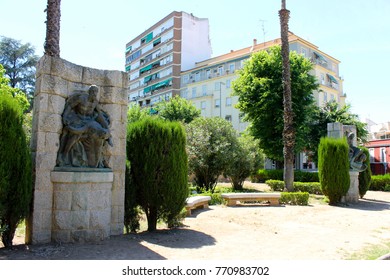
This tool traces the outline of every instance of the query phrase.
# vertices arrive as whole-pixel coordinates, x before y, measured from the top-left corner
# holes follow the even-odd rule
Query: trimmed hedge
[[[385,174],[387,175],[375,175],[371,176],[371,182],[370,187],[369,189],[373,191],[390,191],[390,174]]]
[[[267,181],[268,180],[278,180],[283,181],[283,170],[281,169],[269,170],[263,169],[259,169],[261,170],[258,170],[257,174],[251,178],[253,182],[259,182],[263,183]],[[318,172],[309,172],[297,170],[295,170],[294,173],[294,181],[297,182],[319,182]]]
[[[309,193],[307,192],[282,192],[281,194],[280,203],[294,205],[308,205],[309,195]]]
[[[322,194],[321,187],[320,183],[314,182],[294,182],[293,186],[295,191],[302,192],[307,192],[311,194]],[[270,188],[274,191],[278,191],[282,192],[284,189],[284,181],[276,180],[267,180],[265,183],[270,186]]]
[[[350,183],[350,174],[349,176],[350,165],[348,157],[349,151],[349,147],[346,138],[341,139],[337,139],[326,137],[321,138],[318,150],[318,165],[319,175],[322,191],[329,199],[329,205],[337,205],[341,200],[341,199],[348,191]]]

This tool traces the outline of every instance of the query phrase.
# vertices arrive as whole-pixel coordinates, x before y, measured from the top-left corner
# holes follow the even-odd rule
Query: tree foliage
[[[130,104],[129,107],[127,114],[127,121],[128,123],[132,123],[143,119],[149,116],[150,116],[149,112],[147,109],[143,109],[137,104]]]
[[[2,93],[0,96],[0,186],[0,224],[2,240],[3,244],[7,247],[12,246],[14,236],[18,223],[24,219],[28,215],[32,194],[31,165],[30,153],[23,127],[23,118],[22,111],[17,101],[9,94]]]
[[[256,53],[248,60],[243,69],[240,70],[238,79],[233,84],[234,94],[239,95],[239,101],[237,106],[245,115],[246,120],[251,122],[250,129],[251,134],[256,138],[260,140],[260,146],[268,158],[280,161],[283,161],[283,131],[284,127],[283,116],[283,97],[281,48],[277,46],[271,48],[267,51],[261,51]],[[314,109],[314,102],[313,91],[318,89],[318,85],[315,77],[310,72],[313,68],[311,62],[302,56],[290,51],[291,88],[292,96],[292,106],[294,117],[294,128],[296,132],[295,152],[301,151],[306,145],[311,113]]]
[[[237,140],[236,132],[233,128],[230,122],[227,121],[218,117],[208,118],[201,117],[194,120],[186,126],[187,136],[187,151],[189,159],[189,170],[195,177],[195,182],[200,190],[214,191],[218,178],[227,168],[233,156],[232,157],[233,148]]]
[[[264,167],[264,155],[259,148],[259,144],[257,140],[250,136],[245,134],[242,136],[238,137],[237,141],[232,143],[231,151],[229,163],[224,173],[226,177],[227,175],[230,179],[234,190],[242,190],[245,179],[252,175],[256,173],[259,169]]]
[[[350,185],[350,177],[349,175],[350,165],[348,157],[349,147],[346,138],[338,139],[323,137],[320,141],[318,152],[319,161],[318,162],[318,169],[322,192],[329,198],[329,204],[335,205],[340,202],[341,198],[347,193]]]
[[[35,88],[35,75],[36,65],[38,61],[38,57],[35,53],[35,49],[30,43],[23,44],[19,41],[11,38],[5,37],[1,37],[0,44],[0,64],[4,65],[5,73],[9,80],[9,85],[13,88],[18,88],[29,96],[30,100],[32,98]]]
[[[129,181],[130,187],[134,189],[137,204],[141,206],[147,217],[149,231],[155,230],[159,219],[166,221],[170,225],[180,213],[185,205],[185,201],[188,195],[187,177],[188,171],[188,166],[186,150],[186,140],[184,128],[179,122],[167,122],[157,118],[148,117],[128,125],[127,138],[127,157],[131,165],[129,174],[131,177]]]
[[[192,103],[192,102],[180,97],[181,96],[175,96],[170,100],[161,102],[157,104],[157,109],[159,116],[166,120],[175,121],[180,121],[184,123],[189,123],[196,118],[200,116],[201,112]]]
[[[341,109],[335,100],[327,102],[324,107],[318,108],[317,106],[311,118],[312,118],[312,123],[310,126],[310,132],[307,139],[307,149],[313,152],[313,160],[317,163],[317,156],[318,146],[321,138],[327,136],[327,123],[333,123],[338,122],[347,125],[355,125],[357,130],[357,139],[360,144],[367,142],[368,137],[368,133],[367,129],[366,124],[360,121],[357,115],[350,112],[352,106],[348,105],[342,106]]]

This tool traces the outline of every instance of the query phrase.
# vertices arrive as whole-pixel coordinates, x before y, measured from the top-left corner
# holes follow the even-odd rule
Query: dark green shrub
[[[305,192],[282,192],[281,194],[280,203],[284,204],[297,205],[308,205],[309,195],[309,193]]]
[[[370,190],[377,191],[385,191],[386,186],[390,186],[390,174],[385,174],[387,175],[372,175],[371,177],[371,181]]]
[[[310,194],[322,194],[321,187],[320,183],[314,182],[295,182],[293,183],[294,189],[295,191],[300,192],[307,192]],[[267,180],[266,183],[274,191],[283,191],[284,189],[284,181],[274,180]]]
[[[349,171],[350,169],[348,155],[349,147],[345,138],[339,139],[330,138],[324,137],[326,138],[321,138],[318,153],[318,163],[319,175],[322,191],[329,199],[329,204],[334,205],[340,202],[341,198],[348,192],[350,181]]]
[[[267,181],[268,180],[279,180],[283,181],[283,170],[281,169],[268,170],[264,169],[259,169],[261,170],[258,170],[257,174],[251,177],[252,182],[259,182],[263,183]],[[299,170],[295,170],[294,173],[294,181],[297,182],[319,182],[318,172],[308,172]]]
[[[318,172],[308,172],[299,170],[295,170],[294,177],[294,181],[297,182],[319,182]]]
[[[188,172],[187,161],[187,156],[185,148],[186,140],[184,129],[180,123],[165,121],[152,117],[128,124],[127,141],[127,159],[131,162],[130,175],[130,188],[135,188],[136,200],[137,204],[141,206],[146,215],[148,222],[148,231],[155,230],[159,219],[163,220],[170,226],[174,225],[185,204],[188,193],[187,176]]]
[[[319,195],[323,194],[321,188],[321,184],[318,182],[294,182],[294,190],[300,192],[307,192],[310,194],[315,194]]]
[[[360,198],[363,198],[370,186],[371,182],[371,176],[370,161],[370,157],[369,152],[367,148],[364,147],[360,149],[362,149],[366,156],[365,165],[368,167],[362,172],[360,172],[358,177],[359,183],[359,192]]]
[[[32,195],[31,161],[31,157],[24,130],[23,129],[23,118],[22,111],[17,102],[12,96],[0,91],[0,224],[2,241],[4,246],[8,247],[12,246],[15,231],[19,223],[28,216]]]
[[[124,224],[126,231],[126,233],[135,232],[140,229],[141,210],[140,210],[136,200],[136,190],[131,184],[131,176],[130,172],[131,166],[128,160],[126,164],[125,183],[125,207],[124,220]]]
[[[281,191],[279,192],[283,191],[285,186],[284,181],[280,180],[267,180],[265,183],[274,191]]]

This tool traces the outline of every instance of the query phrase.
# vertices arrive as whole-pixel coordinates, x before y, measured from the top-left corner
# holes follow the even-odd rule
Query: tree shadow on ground
[[[355,210],[381,211],[390,210],[390,202],[381,200],[369,199],[368,199],[362,198],[364,199],[359,199],[358,203],[350,204],[349,203],[348,208],[357,209]]]
[[[162,230],[158,230],[154,232],[143,232],[138,234],[138,238],[149,243],[155,244],[161,246],[172,248],[194,249],[199,248],[206,246],[212,246],[216,244],[216,239],[213,237],[204,233],[184,228],[176,228],[178,229]]]
[[[14,246],[12,249],[6,248],[0,248],[0,260],[142,260],[164,260],[165,258],[144,246],[140,243],[140,239],[135,237],[137,235],[121,235],[119,236],[113,236],[109,239],[101,241],[97,243],[90,243],[74,244],[70,243],[64,244],[54,244],[54,243],[38,245],[27,245],[23,244]]]

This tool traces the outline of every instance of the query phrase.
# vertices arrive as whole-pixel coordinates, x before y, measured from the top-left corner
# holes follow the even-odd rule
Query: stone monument
[[[34,194],[31,215],[27,221],[26,242],[35,244],[52,242],[73,242],[96,241],[123,233],[124,207],[124,190],[126,151],[127,93],[128,76],[125,72],[94,69],[76,65],[60,58],[43,56],[38,63],[36,74],[37,78],[33,114],[33,132],[31,145],[33,154]]]
[[[350,185],[349,189],[347,193],[342,199],[343,202],[350,203],[354,203],[358,202],[359,198],[359,182],[358,177],[360,172],[364,171],[367,167],[364,162],[366,158],[365,154],[357,146],[357,139],[356,137],[357,133],[355,125],[344,125],[340,123],[328,123],[327,129],[328,131],[328,137],[335,138],[341,138],[346,137],[349,146],[349,150],[350,172],[349,170],[350,178]]]

